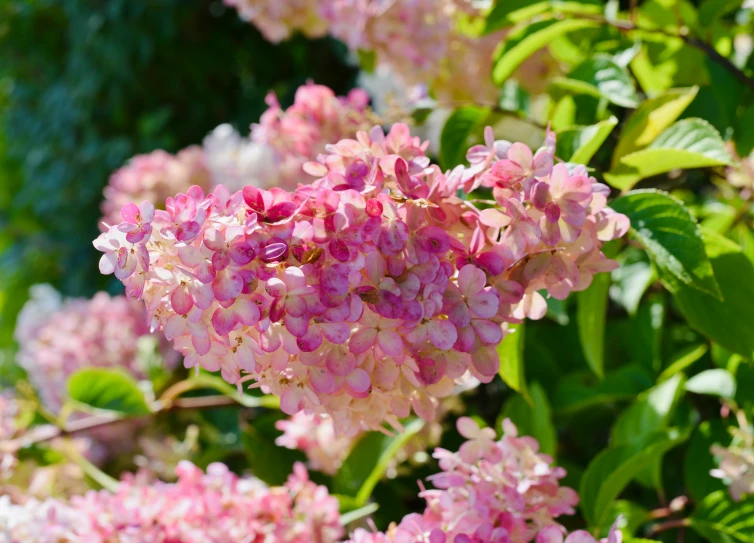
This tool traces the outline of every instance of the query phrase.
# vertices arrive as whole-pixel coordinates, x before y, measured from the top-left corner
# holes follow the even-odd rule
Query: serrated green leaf
[[[612,158],[612,167],[616,169],[621,158],[649,145],[666,129],[673,123],[693,100],[698,92],[698,86],[686,89],[673,89],[642,102],[636,110],[629,118],[622,130]]]
[[[754,497],[750,497],[739,502],[733,501],[727,490],[720,490],[705,497],[698,505],[690,518],[690,525],[701,537],[705,538],[711,543],[751,543],[754,539]]]
[[[714,127],[704,120],[693,118],[676,122],[656,138],[649,147],[621,157],[619,164],[603,177],[614,187],[625,191],[630,189],[640,180],[677,169],[688,169],[727,165],[731,164],[732,160],[721,137]]]
[[[585,357],[590,367],[598,377],[602,378],[604,374],[604,346],[606,314],[608,299],[608,292],[610,284],[610,274],[596,274],[593,279],[592,284],[585,290],[577,293],[577,318],[580,340]]]
[[[751,323],[754,318],[754,266],[735,243],[717,234],[702,230],[707,255],[711,263],[714,274],[724,301],[696,289],[692,285],[681,286],[674,296],[676,304],[687,320],[690,326],[727,349],[749,359],[754,351],[754,335],[751,331]]]
[[[728,399],[734,399],[736,388],[736,382],[734,377],[728,370],[722,369],[711,369],[703,371],[689,379],[685,386],[687,391],[699,394],[713,395]]]
[[[607,515],[612,503],[632,480],[646,467],[649,461],[663,454],[686,439],[686,435],[673,431],[668,433],[667,437],[653,444],[631,456],[627,456],[631,451],[625,447],[618,447],[605,449],[592,460],[583,476],[579,493],[581,498],[580,506],[590,526],[597,529],[607,524]]]
[[[84,368],[73,373],[68,380],[67,386],[69,398],[80,404],[96,409],[110,411],[124,415],[135,416],[149,414],[151,411],[142,392],[133,377],[121,369],[89,368]]]
[[[506,38],[503,44],[496,53],[493,71],[493,80],[499,86],[503,84],[523,62],[537,51],[547,45],[554,39],[567,33],[590,28],[598,27],[599,23],[583,19],[549,19],[531,24],[527,23],[513,30]]]
[[[696,221],[682,203],[666,193],[652,190],[640,190],[622,196],[612,202],[611,206],[615,211],[627,215],[631,221],[631,232],[642,244],[660,272],[660,277],[671,291],[678,291],[681,285],[685,285],[721,299],[720,289],[717,283]]]
[[[632,78],[625,69],[621,67],[608,55],[598,54],[586,60],[574,68],[566,78],[558,78],[552,83],[557,86],[576,93],[589,95],[598,98],[603,98],[616,105],[630,108],[638,106],[638,99]]]
[[[509,332],[500,344],[497,349],[500,356],[500,365],[499,374],[503,381],[514,390],[528,397],[528,393],[525,380],[523,360],[524,360],[524,323],[519,324],[509,324],[508,328]]]
[[[618,120],[614,116],[608,119],[591,126],[577,126],[558,133],[556,145],[556,156],[562,160],[569,162],[584,164],[588,163],[617,124]]]
[[[487,108],[467,106],[456,109],[447,119],[441,133],[439,158],[442,166],[448,170],[462,163],[468,149],[467,140],[477,129],[481,133],[481,127],[491,111]]]
[[[557,444],[557,437],[555,428],[552,421],[552,414],[545,390],[536,382],[531,385],[529,390],[531,403],[518,393],[507,401],[498,420],[509,418],[517,426],[520,435],[530,435],[539,441],[541,451],[551,456],[555,455]],[[496,427],[501,428],[499,422]]]

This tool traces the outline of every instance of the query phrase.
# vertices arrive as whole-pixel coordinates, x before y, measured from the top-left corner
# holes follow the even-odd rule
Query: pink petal
[[[488,347],[480,349],[471,355],[472,363],[475,369],[483,376],[494,376],[499,371],[500,363],[499,356],[495,348]]]
[[[358,394],[362,394],[366,392],[370,389],[371,385],[369,374],[361,368],[355,368],[346,378],[346,385],[349,391]]]
[[[561,236],[559,223],[553,223],[547,220],[547,218],[543,216],[540,220],[541,241],[550,246],[554,246],[559,243]]]
[[[559,200],[560,214],[560,218],[567,223],[574,226],[582,226],[586,218],[586,209],[580,204],[571,200]]]
[[[213,251],[218,251],[226,248],[225,246],[226,242],[225,237],[222,231],[217,229],[212,228],[205,232],[203,242],[206,247]]]
[[[180,336],[183,335],[187,327],[187,320],[185,317],[178,315],[172,315],[164,325],[163,332],[166,338],[171,341]]]
[[[486,275],[482,270],[470,264],[466,264],[459,272],[458,279],[458,286],[461,292],[465,296],[471,296],[482,290],[486,285]]]
[[[150,223],[153,221],[155,214],[155,207],[150,201],[144,201],[140,204],[139,209],[141,216],[141,221],[144,223]]]
[[[280,407],[283,412],[289,415],[294,415],[303,409],[305,404],[303,390],[296,386],[290,386],[280,395]]]
[[[111,252],[109,252],[102,255],[99,261],[99,269],[102,274],[107,275],[111,274],[115,271],[118,259],[116,255]]]
[[[211,320],[213,327],[218,335],[224,336],[230,333],[234,328],[236,323],[233,315],[233,311],[229,309],[217,308],[213,314]]]
[[[489,320],[477,319],[473,319],[471,325],[482,343],[486,345],[497,345],[502,341],[503,337],[501,327],[497,324]]]
[[[296,342],[297,346],[304,352],[313,352],[322,344],[323,338],[318,326],[311,326],[304,336],[298,338]]]
[[[233,313],[236,321],[246,326],[252,326],[258,323],[261,316],[258,306],[252,300],[241,298],[237,298],[232,307]]]
[[[493,208],[489,208],[481,211],[479,216],[479,220],[483,225],[495,228],[501,228],[510,224],[511,220],[507,215],[505,215],[498,210]]]
[[[178,286],[172,293],[170,297],[172,307],[175,312],[180,315],[186,314],[190,311],[194,304],[194,302],[187,289],[182,286]]]
[[[284,322],[286,329],[294,336],[298,338],[303,338],[309,330],[309,317],[294,317],[290,315],[285,315]]]
[[[310,367],[308,371],[309,373],[309,380],[312,387],[317,393],[324,394],[330,394],[336,391],[337,385],[334,377],[327,369],[316,367]]]
[[[343,377],[348,375],[353,371],[356,366],[356,360],[353,354],[345,355],[331,351],[330,355],[327,357],[326,366],[329,371],[334,375]]]
[[[196,325],[189,324],[191,335],[192,344],[197,352],[200,356],[207,354],[210,350],[211,346],[211,342],[209,336],[206,326],[200,324]]]
[[[236,297],[242,292],[244,284],[242,277],[238,274],[229,270],[225,270],[217,275],[212,284],[213,291],[217,300],[221,301],[234,299]]]
[[[342,344],[349,340],[351,329],[347,323],[341,322],[339,323],[321,323],[320,328],[324,336],[331,342],[335,344]]]
[[[213,290],[211,285],[202,283],[194,280],[189,283],[188,288],[195,305],[200,309],[204,310],[209,308],[215,299]]]
[[[365,352],[373,346],[377,338],[377,329],[370,327],[365,327],[355,332],[352,337],[349,343],[350,351],[355,354],[360,354]]]
[[[377,344],[384,353],[390,356],[397,357],[403,353],[403,343],[400,335],[392,330],[381,330],[377,335]]]
[[[523,170],[530,170],[532,165],[533,158],[533,154],[530,148],[526,145],[517,141],[509,148],[507,155],[508,159],[518,164]]]
[[[583,530],[578,530],[573,532],[567,536],[564,543],[596,543],[595,539],[592,535],[587,532]]]
[[[544,182],[539,182],[534,185],[531,196],[532,203],[536,209],[543,210],[552,199],[550,193],[550,188],[548,184]]]
[[[468,439],[473,439],[478,437],[481,435],[479,426],[476,421],[469,417],[459,417],[456,422],[456,426],[459,433],[464,437]]]
[[[450,321],[444,320],[431,320],[428,324],[428,333],[431,341],[438,349],[445,350],[449,350],[455,343],[457,339],[457,331],[455,327]]]
[[[121,216],[124,221],[128,223],[135,224],[139,222],[140,215],[140,211],[136,204],[130,202],[122,207],[121,212]]]
[[[477,316],[483,318],[491,318],[497,313],[499,305],[499,300],[495,293],[488,291],[481,291],[469,298],[468,303],[469,309]]]
[[[556,526],[551,525],[544,528],[537,534],[535,543],[563,543],[563,536],[562,529]]]

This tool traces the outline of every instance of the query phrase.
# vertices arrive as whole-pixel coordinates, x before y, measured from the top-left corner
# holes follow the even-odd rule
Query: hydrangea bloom
[[[278,185],[278,169],[274,150],[266,144],[252,141],[250,137],[242,137],[230,124],[222,124],[215,128],[203,141],[206,165],[210,172],[213,186],[222,184],[232,191],[240,190],[248,184],[264,188],[272,187]],[[185,191],[190,187],[186,186],[174,193]]]
[[[168,200],[149,225],[150,234],[136,243],[125,238],[130,222],[112,227],[93,242],[103,254],[99,269],[123,280],[129,296],[144,299],[155,329],[160,328],[185,357],[185,365],[220,372],[228,382],[239,385],[250,380],[281,398],[281,408],[290,415],[302,410],[331,415],[337,432],[353,435],[364,429],[379,429],[385,420],[399,429],[398,419],[409,415],[411,408],[425,420],[432,420],[438,399],[453,393],[454,381],[468,372],[487,383],[498,373],[499,360],[496,348],[506,332],[508,323],[545,316],[546,306],[541,289],[558,299],[588,287],[595,273],[612,270],[618,265],[601,254],[602,242],[625,234],[629,220],[606,207],[607,187],[596,182],[582,167],[553,166],[554,135],[549,133],[545,146],[535,154],[523,144],[495,141],[489,129],[486,143],[469,150],[469,168],[459,167],[445,174],[424,155],[427,143],[411,136],[406,125],[396,124],[387,135],[378,127],[328,147],[328,152],[304,167],[316,180],[289,193],[276,187],[268,191],[251,186],[232,194],[221,185],[207,196],[199,186]],[[469,192],[479,186],[492,187],[495,201],[484,211],[457,196],[459,190]]]
[[[321,16],[319,12],[319,5],[322,0],[289,0],[276,2],[269,0],[224,0],[226,5],[236,8],[241,18],[252,23],[257,27],[267,40],[277,43],[286,39],[294,32],[298,31],[309,37],[320,37],[327,34],[328,27],[327,23]]]
[[[551,534],[562,533],[562,527],[554,520],[561,515],[573,513],[579,498],[574,490],[559,486],[559,479],[565,476],[565,469],[551,466],[553,460],[548,456],[538,452],[538,443],[532,437],[519,437],[515,426],[508,419],[504,423],[504,435],[499,441],[495,441],[495,431],[489,428],[480,428],[471,418],[461,417],[457,423],[458,430],[467,440],[456,453],[438,448],[433,456],[438,459],[441,471],[429,478],[435,488],[421,491],[420,496],[426,500],[425,512],[406,515],[398,524],[391,525],[385,534],[371,534],[363,530],[356,530],[349,543],[529,543],[541,530],[547,530],[538,543],[554,543],[557,539],[546,539]]]
[[[284,487],[267,487],[261,481],[251,478],[240,479],[221,464],[211,464],[205,473],[185,460],[177,468],[178,481],[174,484],[163,483],[147,484],[135,477],[123,479],[116,493],[91,491],[84,495],[71,498],[69,502],[50,500],[40,503],[33,499],[22,505],[12,505],[6,500],[0,501],[0,543],[68,543],[109,541],[114,543],[179,541],[183,543],[245,543],[251,541],[264,541],[286,543],[333,543],[339,540],[343,531],[339,523],[338,501],[329,495],[326,488],[312,483],[302,465],[297,464]]]
[[[274,94],[270,93],[267,97],[268,108],[261,117],[259,124],[252,125],[252,141],[273,151],[276,168],[276,184],[267,184],[265,188],[275,186],[290,190],[295,189],[299,183],[309,182],[301,167],[308,161],[315,160],[320,153],[325,151],[326,145],[347,137],[354,137],[357,131],[368,128],[374,119],[368,107],[369,97],[363,89],[353,89],[346,97],[337,97],[332,90],[325,86],[309,83],[298,88],[295,95],[294,103],[287,109],[283,110]]]
[[[104,198],[101,207],[103,217],[100,223],[100,228],[103,232],[108,225],[121,223],[121,210],[125,204],[149,201],[156,205],[163,202],[169,197],[186,190],[193,185],[199,185],[206,189],[211,188],[210,176],[204,161],[204,153],[201,147],[191,146],[174,155],[160,149],[147,154],[135,156],[123,167],[113,173],[103,192]]]
[[[67,379],[74,371],[88,366],[122,368],[139,378],[143,377],[145,371],[137,357],[137,343],[139,338],[149,334],[149,327],[142,307],[122,296],[113,297],[104,292],[99,292],[90,300],[80,298],[64,299],[50,285],[36,285],[31,288],[31,298],[20,312],[14,336],[19,345],[18,361],[27,372],[30,380],[38,392],[44,405],[53,412],[58,412],[61,407]],[[176,353],[165,345],[165,358],[168,363],[176,362]]]

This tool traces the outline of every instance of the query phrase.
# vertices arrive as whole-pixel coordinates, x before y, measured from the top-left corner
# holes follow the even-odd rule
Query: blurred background
[[[96,268],[99,255],[90,242],[97,236],[102,191],[112,173],[133,156],[160,148],[172,153],[199,142],[220,123],[232,123],[243,135],[267,107],[263,99],[273,89],[284,108],[291,104],[296,88],[311,79],[343,95],[355,85],[358,69],[348,62],[346,47],[331,38],[312,39],[297,35],[281,44],[273,44],[219,0],[151,0],[147,2],[67,0],[7,0],[0,3],[0,231],[0,345],[5,350],[11,348],[16,315],[28,297],[28,287],[35,283],[50,283],[66,295],[89,297],[99,290],[122,293],[122,285],[111,276],[102,276]]]

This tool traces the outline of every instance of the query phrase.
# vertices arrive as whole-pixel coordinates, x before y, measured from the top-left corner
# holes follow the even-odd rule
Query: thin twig
[[[680,519],[671,520],[657,524],[651,527],[650,531],[650,535],[654,535],[661,532],[677,528],[680,529],[684,528],[690,525],[690,520],[686,518]]]
[[[184,410],[207,409],[239,405],[234,398],[223,395],[175,399],[168,405],[148,414],[134,417],[124,417],[96,415],[69,422],[65,428],[49,425],[36,426],[29,431],[10,442],[12,448],[21,448],[40,443],[46,442],[59,437],[74,437],[99,428],[121,424],[130,423],[152,417],[160,413],[178,410]]]

